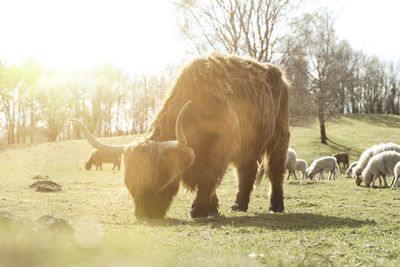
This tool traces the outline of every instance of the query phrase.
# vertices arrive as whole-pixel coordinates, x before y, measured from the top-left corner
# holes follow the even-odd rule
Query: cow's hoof
[[[208,216],[208,209],[201,208],[197,207],[198,208],[192,207],[192,209],[190,211],[190,217],[193,218],[207,218]]]
[[[270,213],[279,213],[284,212],[284,207],[283,203],[277,205],[271,204],[269,208]]]
[[[217,210],[219,209],[210,209],[208,215],[208,217],[213,218],[220,218],[225,216],[221,215],[219,211]]]
[[[219,217],[220,215],[219,210],[218,212],[218,208],[210,208],[208,214],[209,217]]]
[[[231,211],[247,212],[248,208],[246,205],[241,205],[237,203],[233,203],[235,204],[231,206]]]

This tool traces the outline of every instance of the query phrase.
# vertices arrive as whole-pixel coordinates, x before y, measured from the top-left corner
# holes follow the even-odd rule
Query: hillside
[[[317,120],[306,127],[291,127],[291,146],[295,148],[299,155],[308,161],[313,159],[322,155],[330,155],[339,150],[349,152],[351,161],[356,160],[363,151],[374,144],[388,142],[394,142],[400,144],[400,116],[388,115],[372,115],[354,115],[342,116],[339,118],[333,118],[328,121],[326,125],[327,134],[329,139],[327,146],[320,143],[319,134],[319,126]]]
[[[398,249],[400,190],[372,189],[357,186],[342,174],[337,181],[284,181],[286,213],[282,214],[267,214],[267,180],[263,180],[261,186],[253,191],[248,213],[235,213],[230,211],[236,192],[236,181],[234,173],[230,168],[218,190],[222,217],[204,220],[193,220],[187,215],[195,195],[182,188],[167,215],[168,219],[160,221],[136,221],[133,214],[133,203],[123,183],[123,171],[111,171],[112,164],[105,164],[102,171],[86,171],[83,166],[92,149],[84,139],[64,142],[39,144],[31,146],[14,146],[0,151],[0,215],[10,213],[25,220],[36,220],[45,214],[61,218],[71,224],[74,233],[58,231],[42,232],[39,228],[28,223],[21,223],[23,227],[8,224],[0,217],[0,266],[157,266],[251,266],[316,266],[368,265],[395,266],[400,264],[400,253]],[[295,148],[299,156],[310,162],[317,157],[331,154],[339,150],[350,151],[352,161],[366,148],[376,143],[393,141],[400,144],[400,116],[368,115],[364,116],[345,116],[330,120],[327,124],[327,134],[331,141],[330,145],[319,144],[319,130],[316,122],[306,127],[293,127],[291,131],[291,146]],[[62,186],[62,193],[38,193],[28,188],[36,174],[45,175]],[[103,139],[109,143],[129,143],[134,137],[126,136]]]

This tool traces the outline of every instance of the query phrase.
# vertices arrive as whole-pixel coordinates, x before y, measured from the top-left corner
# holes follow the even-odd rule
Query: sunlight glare
[[[0,30],[3,36],[7,36],[7,42],[0,42],[0,60],[5,60],[14,63],[20,62],[26,58],[32,56],[36,58],[45,65],[55,67],[83,68],[101,64],[105,62],[114,64],[126,70],[135,71],[160,71],[167,63],[174,62],[180,53],[179,36],[174,15],[174,8],[170,1],[131,1],[127,0],[105,1],[81,1],[75,0],[67,1],[63,0],[59,1],[46,0],[30,1],[18,0],[12,1],[0,0]]]

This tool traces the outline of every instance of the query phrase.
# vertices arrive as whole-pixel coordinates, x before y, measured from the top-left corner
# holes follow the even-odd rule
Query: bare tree
[[[337,40],[333,26],[334,22],[332,15],[327,12],[320,12],[322,13],[305,14],[303,18],[302,23],[298,25],[298,29],[306,38],[307,42],[305,46],[305,51],[309,67],[308,70],[308,75],[311,85],[311,92],[315,101],[320,129],[320,137],[321,143],[326,144],[328,139],[326,131],[325,123],[329,116],[337,111],[340,104],[340,95],[337,89],[341,78],[338,66],[335,61],[336,47]]]
[[[177,5],[179,13],[182,17],[179,21],[182,34],[186,39],[190,41],[198,53],[203,53],[211,50],[221,51],[253,57],[263,62],[279,61],[289,53],[293,47],[291,42],[287,42],[288,45],[283,48],[280,45],[285,33],[285,27],[291,11],[300,1],[280,0],[231,0],[227,1],[221,0],[205,0],[201,1],[191,0],[180,0]]]
[[[4,114],[6,131],[7,133],[7,140],[8,144],[14,144],[16,140],[15,136],[17,124],[18,108],[19,85],[20,81],[20,75],[19,70],[17,66],[5,66],[0,64],[0,111]]]

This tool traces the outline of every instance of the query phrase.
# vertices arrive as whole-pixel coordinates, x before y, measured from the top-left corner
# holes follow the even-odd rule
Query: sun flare
[[[160,71],[167,63],[176,61],[177,56],[178,36],[173,5],[168,1],[127,1],[123,0],[113,1],[53,1],[49,0],[29,1],[15,0],[17,1],[1,1],[0,22],[2,35],[11,38],[6,42],[0,42],[0,50],[2,59],[12,63],[19,62],[29,57],[37,58],[41,63],[47,66],[62,68],[83,68],[88,67],[106,62],[114,64],[130,71]]]

